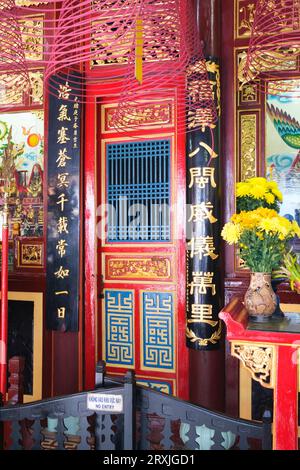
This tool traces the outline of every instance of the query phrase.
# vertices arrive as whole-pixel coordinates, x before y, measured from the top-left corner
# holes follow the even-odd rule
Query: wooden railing
[[[263,423],[237,419],[199,407],[187,402],[151,389],[136,385],[132,371],[128,372],[122,380],[113,379],[98,371],[98,388],[92,391],[40,401],[23,405],[5,406],[0,408],[0,421],[5,425],[5,442],[1,442],[5,449],[19,449],[38,450],[42,449],[113,450],[137,449],[141,450],[164,449],[184,450],[271,449],[271,428],[270,417],[267,413]],[[100,404],[105,403],[113,408],[111,412],[99,409],[95,410],[90,409],[92,402]],[[114,406],[117,401],[118,407]]]

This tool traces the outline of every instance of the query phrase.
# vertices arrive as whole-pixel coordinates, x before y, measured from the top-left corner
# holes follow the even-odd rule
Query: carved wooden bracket
[[[276,354],[274,346],[258,345],[254,345],[250,343],[233,342],[231,344],[231,354],[241,360],[244,366],[251,374],[252,378],[260,383],[264,387],[273,389],[275,380],[274,373],[275,369],[274,364]]]

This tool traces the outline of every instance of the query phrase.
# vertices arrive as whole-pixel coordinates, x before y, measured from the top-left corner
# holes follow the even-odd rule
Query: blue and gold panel
[[[173,394],[173,388],[172,384],[166,381],[160,381],[149,379],[142,379],[138,378],[136,382],[138,386],[139,385],[140,385],[151,388],[160,392],[168,394]]]
[[[104,327],[105,335],[105,350],[104,355],[107,365],[117,367],[121,367],[125,366],[129,368],[134,367],[134,291],[130,290],[113,290],[105,289],[104,305],[105,307],[105,323]]]
[[[175,366],[174,362],[175,354],[174,327],[174,294],[169,292],[156,292],[144,291],[142,294],[142,343],[141,347],[142,355],[142,369],[169,371],[174,371]]]

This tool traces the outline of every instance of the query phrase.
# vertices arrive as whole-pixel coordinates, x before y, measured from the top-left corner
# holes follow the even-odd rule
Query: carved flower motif
[[[257,364],[261,364],[265,362],[266,358],[266,352],[264,350],[260,349],[257,349],[253,351],[253,362]]]

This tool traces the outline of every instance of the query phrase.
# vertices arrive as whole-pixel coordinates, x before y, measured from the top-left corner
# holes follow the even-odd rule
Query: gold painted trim
[[[104,288],[103,291],[104,297],[101,302],[102,306],[101,314],[102,328],[102,358],[106,361],[106,327],[105,296],[105,292],[108,291],[127,292],[131,292],[133,296],[132,300],[133,302],[132,326],[132,331],[133,337],[132,345],[133,363],[132,365],[122,364],[115,364],[107,363],[107,368],[119,368],[134,369],[136,360],[135,353],[135,319],[136,321],[135,314],[135,289],[128,289]]]
[[[240,418],[245,419],[252,420],[252,379],[251,375],[247,369],[246,369],[241,361],[239,361],[239,412]]]
[[[139,320],[140,324],[140,370],[143,371],[162,372],[165,374],[170,373],[175,373],[177,368],[177,362],[180,358],[177,358],[177,350],[178,330],[177,326],[178,322],[178,305],[177,292],[172,290],[165,290],[161,289],[158,293],[168,293],[172,294],[173,298],[173,354],[173,358],[174,368],[170,369],[155,367],[150,367],[144,366],[144,347],[143,334],[144,330],[143,317],[144,312],[143,305],[143,293],[151,292],[158,292],[153,289],[144,289],[139,291],[140,316]]]
[[[24,403],[35,401],[42,399],[42,381],[43,359],[43,293],[37,292],[28,292],[8,291],[8,300],[29,301],[33,302],[33,391],[32,395],[24,395],[23,399]],[[1,299],[1,292],[0,297]]]

